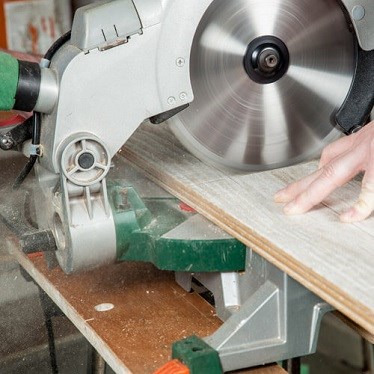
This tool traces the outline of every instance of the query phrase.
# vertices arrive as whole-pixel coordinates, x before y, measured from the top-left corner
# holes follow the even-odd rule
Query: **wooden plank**
[[[167,125],[155,126],[144,124],[125,145],[120,154],[144,171],[148,177],[179,198],[189,204],[206,217],[250,247],[332,305],[360,326],[370,334],[374,336],[374,216],[364,222],[355,224],[344,224],[339,221],[338,213],[352,203],[359,193],[359,181],[354,181],[335,193],[317,208],[305,215],[288,217],[283,215],[281,206],[274,203],[272,197],[275,192],[289,183],[307,174],[316,168],[316,161],[284,169],[260,173],[246,174],[229,171],[222,171],[201,162],[186,151],[169,131]]]
[[[19,251],[17,241],[9,240],[8,246],[15,258],[73,323],[112,368],[117,373],[134,373],[145,374],[152,373],[170,359],[172,342],[194,334],[204,337],[213,333],[221,324],[220,320],[215,316],[213,308],[197,294],[187,293],[175,283],[172,273],[159,271],[149,264],[131,263],[120,263],[78,274],[66,275],[58,268],[51,270],[47,268],[43,257],[35,257],[31,259]],[[253,374],[281,374],[286,372],[277,365],[272,365],[245,372]],[[115,306],[112,310],[105,312],[96,311],[95,306],[108,302]]]

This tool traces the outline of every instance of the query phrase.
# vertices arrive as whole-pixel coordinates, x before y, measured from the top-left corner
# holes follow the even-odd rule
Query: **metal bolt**
[[[180,100],[184,101],[185,100],[186,100],[188,96],[186,92],[182,92],[181,94],[180,92]]]
[[[119,191],[119,198],[115,203],[117,211],[118,210],[127,210],[131,207],[130,206],[128,198],[128,189],[126,188],[121,188]]]
[[[362,20],[365,16],[365,14],[366,12],[364,7],[360,5],[357,5],[353,7],[352,12],[352,16],[354,20],[358,21]]]
[[[79,156],[78,161],[79,166],[83,169],[86,170],[90,169],[95,163],[95,158],[92,154],[88,152],[84,152]]]
[[[176,65],[179,67],[183,67],[185,64],[185,59],[181,57],[179,57],[176,61]]]
[[[278,60],[277,56],[273,55],[270,55],[266,57],[265,60],[266,63],[269,68],[273,68],[277,66],[278,64]]]
[[[359,125],[355,127],[350,130],[350,134],[353,134],[359,132],[362,128],[363,127]]]
[[[176,102],[176,98],[172,96],[168,98],[167,101],[169,105],[174,105]]]
[[[275,48],[269,47],[267,47],[261,51],[258,57],[258,67],[262,72],[269,73],[273,73],[275,69],[279,66],[280,62],[280,56],[278,52]]]
[[[14,143],[10,137],[5,135],[5,136],[0,137],[0,148],[4,150],[11,150],[14,145]]]

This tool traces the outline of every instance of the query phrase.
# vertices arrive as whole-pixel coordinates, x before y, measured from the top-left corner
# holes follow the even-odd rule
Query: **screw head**
[[[0,140],[0,148],[4,150],[9,150],[14,146],[14,142],[7,136],[2,136]]]
[[[280,56],[278,52],[275,48],[269,47],[268,47],[261,51],[260,53],[257,61],[259,70],[266,73],[271,73],[275,71],[275,69],[279,66],[280,60]]]
[[[169,105],[174,105],[176,102],[176,98],[172,96],[168,98],[167,101]]]
[[[181,57],[179,57],[176,61],[176,65],[179,67],[183,67],[185,64],[185,59]]]
[[[274,55],[270,55],[266,57],[265,60],[266,63],[269,68],[273,68],[277,66],[278,64],[278,57]]]
[[[361,21],[365,16],[366,12],[364,7],[360,5],[357,5],[353,7],[352,11],[352,15],[353,19],[357,21]]]

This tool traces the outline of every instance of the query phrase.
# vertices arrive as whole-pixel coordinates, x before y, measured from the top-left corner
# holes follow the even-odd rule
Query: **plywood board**
[[[338,214],[351,205],[358,196],[361,182],[355,180],[332,195],[324,203],[305,215],[288,217],[282,214],[282,206],[274,203],[272,197],[275,192],[290,183],[316,169],[316,161],[284,169],[260,173],[246,174],[229,171],[222,171],[201,162],[184,149],[171,133],[166,125],[157,126],[144,124],[125,145],[120,154],[145,172],[147,176],[173,194],[193,207],[202,214],[254,250],[335,307],[373,336],[374,333],[374,216],[364,222],[355,224],[344,224],[339,221]]]

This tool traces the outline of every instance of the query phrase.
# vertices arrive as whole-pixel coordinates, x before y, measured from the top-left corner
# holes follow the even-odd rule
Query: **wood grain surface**
[[[172,342],[194,334],[203,337],[210,335],[222,324],[215,315],[213,308],[203,299],[195,293],[187,293],[175,283],[173,273],[159,271],[150,264],[138,263],[120,263],[74,275],[65,275],[58,267],[52,270],[48,269],[42,256],[29,258],[18,250],[18,242],[9,239],[8,247],[21,265],[60,308],[112,368],[117,373],[151,374],[170,359]],[[275,364],[261,368],[244,371],[253,374],[281,374],[286,372]],[[114,309],[104,312],[95,311],[95,307],[104,303],[114,304]]]
[[[120,154],[145,172],[148,177],[173,194],[193,207],[202,214],[231,234],[331,304],[350,319],[366,330],[369,335],[374,335],[374,216],[364,222],[355,224],[342,224],[337,215],[354,202],[359,193],[360,185],[358,180],[353,181],[329,197],[324,203],[305,215],[288,217],[282,214],[282,206],[274,203],[272,196],[279,189],[314,170],[317,164],[313,162],[303,164],[288,168],[260,173],[246,174],[229,171],[222,171],[201,162],[184,149],[171,133],[167,125],[155,126],[144,123],[122,149]]]

